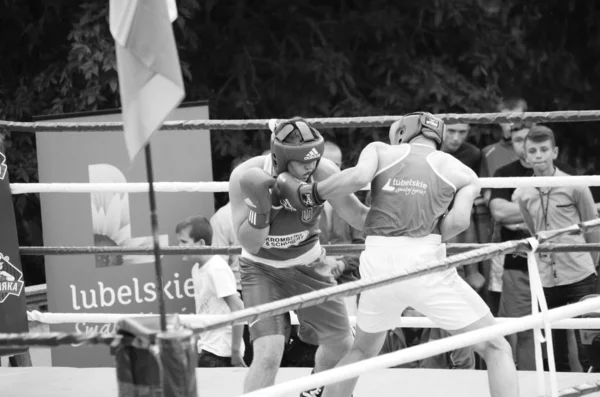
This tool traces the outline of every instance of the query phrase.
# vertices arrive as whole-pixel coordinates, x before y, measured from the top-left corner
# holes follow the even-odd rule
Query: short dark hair
[[[182,231],[188,228],[191,228],[189,234],[193,241],[196,242],[200,241],[201,239],[204,240],[206,245],[211,245],[213,233],[212,228],[209,221],[206,217],[200,216],[192,216],[177,224],[175,231],[178,235]]]
[[[539,143],[540,142],[551,141],[552,146],[556,146],[555,137],[553,131],[549,128],[545,126],[541,125],[537,125],[532,127],[524,140],[529,140],[533,142]]]
[[[524,129],[531,129],[536,124],[530,121],[519,121],[513,124],[512,124],[510,129],[511,133],[513,132],[520,131]]]
[[[520,97],[509,97],[505,98],[502,98],[498,104],[497,109],[499,111],[502,109],[514,109],[519,107],[523,107],[523,111],[527,111],[527,104],[526,100]]]

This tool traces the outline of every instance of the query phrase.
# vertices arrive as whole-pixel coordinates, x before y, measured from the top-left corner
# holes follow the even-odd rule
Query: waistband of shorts
[[[258,263],[267,265],[278,268],[284,268],[302,265],[308,265],[318,260],[321,256],[323,252],[322,246],[321,246],[319,241],[315,241],[317,242],[306,252],[296,257],[286,260],[276,260],[263,258],[252,254],[243,249],[242,248],[241,257],[245,258]]]
[[[417,237],[395,236],[391,237],[381,236],[367,236],[365,240],[365,247],[387,247],[410,246],[417,246],[440,245],[442,241],[440,234],[432,234],[422,237]]]

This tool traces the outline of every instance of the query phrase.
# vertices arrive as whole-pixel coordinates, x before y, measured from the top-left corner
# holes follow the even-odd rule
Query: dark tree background
[[[527,99],[531,111],[598,109],[600,97],[600,13],[595,0],[403,0],[344,0],[330,1],[288,0],[178,0],[179,19],[174,24],[188,101],[209,99],[211,119],[357,116],[397,114],[418,110],[437,112],[493,112],[500,97],[518,95]],[[0,0],[0,120],[30,121],[33,116],[116,108],[120,106],[114,47],[108,28],[108,0]],[[596,153],[600,145],[595,123],[569,123],[551,125],[558,133],[561,157],[582,172],[597,173]],[[253,155],[269,148],[266,131],[216,131],[211,134],[215,180],[228,180],[230,160],[251,150]],[[11,182],[38,182],[34,134],[5,132]],[[42,245],[39,199],[37,195],[14,195],[21,245]],[[351,165],[367,142],[386,138],[386,130],[349,128],[322,131],[344,149],[344,161]],[[23,257],[28,285],[44,282],[43,257]],[[494,141],[494,126],[477,126],[469,139],[481,147]],[[222,205],[224,198],[217,195],[217,202]]]

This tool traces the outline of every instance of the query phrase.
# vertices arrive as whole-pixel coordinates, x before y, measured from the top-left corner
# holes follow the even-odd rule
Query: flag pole
[[[151,154],[150,141],[147,141],[145,148],[145,154],[146,170],[149,187],[149,198],[151,225],[155,262],[155,266],[156,286],[159,292],[158,297],[161,330],[166,332],[166,314],[164,294],[162,271],[160,252],[156,206],[155,193],[153,185],[154,180]]]

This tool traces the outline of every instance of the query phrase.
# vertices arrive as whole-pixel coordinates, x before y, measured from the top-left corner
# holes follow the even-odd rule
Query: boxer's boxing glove
[[[279,190],[280,201],[286,208],[290,207],[297,210],[301,210],[321,205],[325,202],[318,194],[316,187],[316,183],[306,183],[297,179],[287,172],[284,172],[277,177],[277,186]]]
[[[248,217],[248,223],[253,227],[260,229],[266,228],[270,223],[271,216],[272,196],[271,190],[275,185],[275,179],[267,172],[260,168],[250,168],[243,173],[240,177],[240,184],[241,190],[244,200],[250,211]]]

